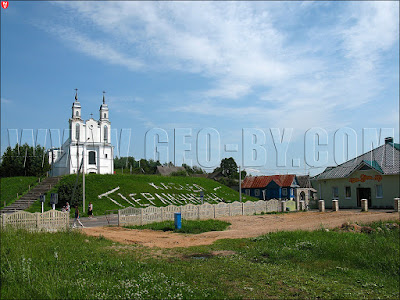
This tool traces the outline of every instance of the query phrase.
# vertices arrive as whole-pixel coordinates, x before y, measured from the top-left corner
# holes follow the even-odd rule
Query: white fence
[[[243,203],[238,202],[213,204],[206,203],[201,205],[186,204],[188,205],[180,206],[171,205],[164,207],[155,207],[151,206],[146,208],[137,208],[129,207],[118,211],[118,222],[119,226],[132,225],[142,225],[154,222],[160,222],[170,220],[174,220],[174,213],[179,212],[181,213],[183,219],[191,220],[198,219],[211,219],[225,216],[248,215],[259,214],[263,212],[278,212],[282,211],[282,201],[273,199],[266,201],[261,200],[254,202],[250,201]],[[294,202],[295,201],[291,200],[285,203]]]
[[[23,211],[19,211],[9,214],[1,214],[0,219],[0,226],[4,229],[8,227],[21,228],[33,231],[51,231],[64,230],[68,228],[69,224],[69,214],[55,210],[50,210],[43,213],[31,213]]]

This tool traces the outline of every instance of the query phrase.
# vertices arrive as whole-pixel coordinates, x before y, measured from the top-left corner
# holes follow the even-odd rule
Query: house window
[[[260,196],[260,190],[259,189],[255,189],[255,196]]]
[[[78,124],[76,124],[76,140],[79,140],[80,138],[80,125]]]
[[[332,195],[333,199],[337,199],[339,196],[338,187],[332,187]]]
[[[246,195],[250,196],[250,190],[248,189],[246,189],[245,192]]]
[[[89,164],[94,165],[96,165],[96,152],[94,151],[89,151]]]
[[[282,188],[282,196],[287,196],[287,188]]]
[[[108,127],[106,126],[104,126],[104,142],[108,142]]]
[[[382,185],[376,185],[376,198],[383,198],[383,190]]]
[[[350,186],[346,186],[345,189],[345,197],[347,198],[351,198],[351,187]]]

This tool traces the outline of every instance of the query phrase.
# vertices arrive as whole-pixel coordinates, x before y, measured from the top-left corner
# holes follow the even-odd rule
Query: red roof
[[[250,177],[246,177],[243,182],[241,187],[244,188],[263,188],[267,186],[271,181],[274,181],[278,186],[285,187],[290,186],[293,182],[296,175],[292,174],[287,174],[289,175],[280,175],[264,176]]]

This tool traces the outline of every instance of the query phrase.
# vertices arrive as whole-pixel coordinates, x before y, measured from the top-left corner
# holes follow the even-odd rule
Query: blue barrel
[[[175,229],[179,229],[177,230],[181,229],[181,213],[174,213],[174,221]]]

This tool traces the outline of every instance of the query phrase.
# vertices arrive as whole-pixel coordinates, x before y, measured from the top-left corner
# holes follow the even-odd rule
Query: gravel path
[[[333,228],[339,226],[347,221],[365,223],[381,220],[399,220],[400,214],[395,212],[380,210],[365,212],[361,212],[358,210],[342,210],[338,212],[327,212],[323,213],[314,211],[272,215],[274,214],[265,215],[224,217],[219,219],[230,222],[232,225],[225,231],[216,231],[193,235],[194,234],[180,234],[171,232],[167,232],[147,230],[135,230],[118,227],[94,227],[81,229],[86,234],[92,236],[103,236],[108,239],[124,244],[140,244],[145,246],[165,248],[184,247],[203,245],[208,245],[219,239],[234,238],[246,238],[259,236],[271,232],[282,231],[305,230],[314,230],[322,227],[327,228]]]

